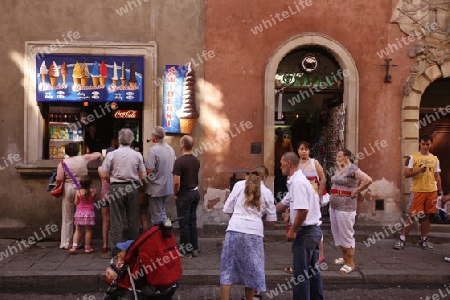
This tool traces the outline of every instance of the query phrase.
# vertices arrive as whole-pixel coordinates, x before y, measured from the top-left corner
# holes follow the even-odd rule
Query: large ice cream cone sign
[[[195,71],[191,67],[189,63],[187,72],[183,82],[183,97],[182,104],[180,109],[176,111],[176,115],[179,119],[180,123],[180,130],[182,134],[191,134],[195,126],[196,122],[199,117],[199,114],[196,107],[195,86]]]

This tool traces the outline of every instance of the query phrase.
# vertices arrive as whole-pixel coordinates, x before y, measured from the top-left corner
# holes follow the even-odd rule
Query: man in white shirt
[[[319,245],[322,235],[320,227],[321,220],[320,204],[315,192],[310,183],[299,168],[299,158],[295,152],[286,152],[281,159],[281,168],[283,175],[289,177],[287,183],[288,193],[281,202],[277,204],[277,212],[284,211],[289,206],[291,227],[287,235],[287,241],[293,241],[292,252],[293,250],[293,276],[291,280],[293,283],[293,299],[323,299],[323,285],[322,278],[319,267],[316,263],[319,256]]]

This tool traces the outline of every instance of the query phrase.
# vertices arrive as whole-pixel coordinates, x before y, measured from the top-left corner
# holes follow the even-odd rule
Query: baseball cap
[[[135,240],[128,240],[126,241],[121,243],[117,243],[116,245],[118,249],[123,250],[127,250],[134,241]]]

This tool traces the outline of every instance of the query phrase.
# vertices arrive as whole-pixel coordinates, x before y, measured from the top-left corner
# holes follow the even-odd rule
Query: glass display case
[[[65,148],[68,143],[78,143],[78,155],[84,154],[84,132],[82,124],[79,120],[80,114],[80,109],[75,107],[68,107],[54,106],[49,108],[47,122],[47,143],[48,159],[63,159],[65,155]]]

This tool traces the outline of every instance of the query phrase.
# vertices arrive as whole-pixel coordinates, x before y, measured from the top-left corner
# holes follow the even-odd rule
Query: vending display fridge
[[[84,150],[84,132],[82,124],[79,120],[81,110],[77,107],[50,106],[48,112],[46,138],[48,142],[45,149],[49,159],[63,159],[65,155],[65,146],[69,143],[73,142],[78,144],[78,155],[82,155]]]
[[[141,129],[140,110],[125,109],[123,110],[117,110],[112,113],[113,119],[113,135],[116,139],[119,131],[123,128],[128,128],[132,130],[134,135],[134,139],[132,147],[138,152],[142,152],[143,147],[142,143],[141,134],[142,130]]]

